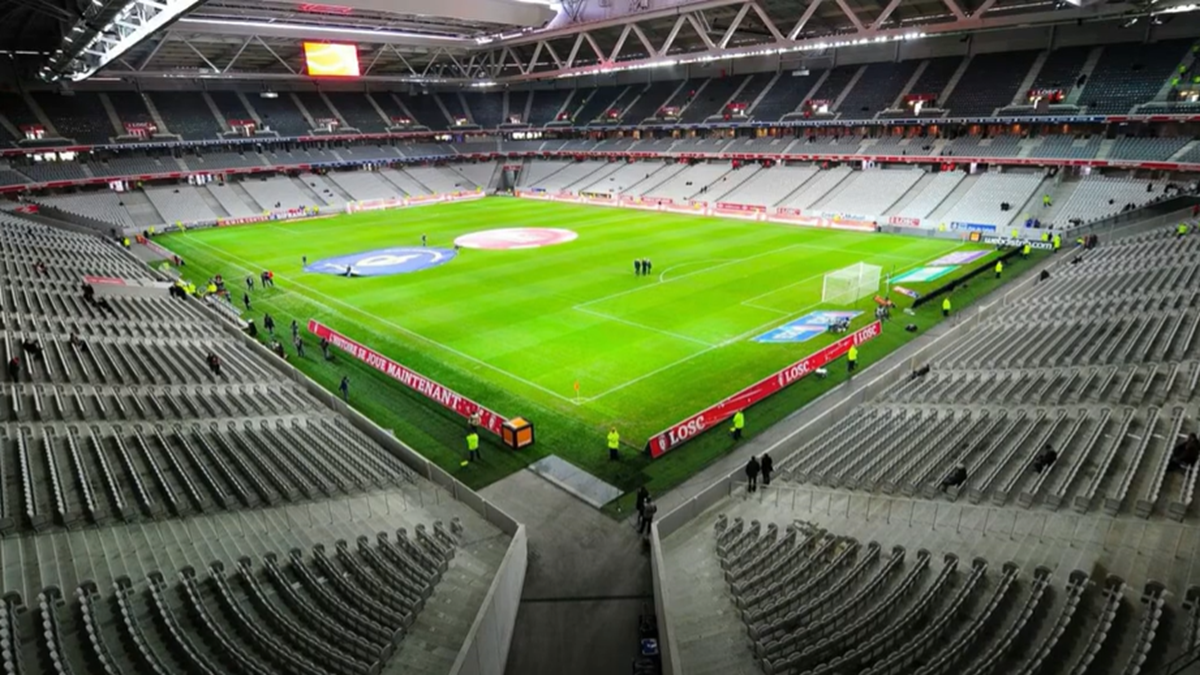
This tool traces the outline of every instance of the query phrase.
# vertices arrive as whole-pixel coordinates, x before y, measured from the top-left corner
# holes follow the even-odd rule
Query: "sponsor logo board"
[[[914,299],[920,299],[920,293],[911,289],[901,286],[894,286],[893,289],[896,292],[905,295]]]
[[[929,263],[930,266],[937,266],[960,265],[966,264],[987,255],[990,251],[982,250],[974,251],[956,251],[941,257]]]
[[[308,322],[308,330],[315,335],[328,340],[331,345],[396,380],[405,386],[469,420],[478,415],[480,426],[498,435],[506,419],[494,412],[442,385],[410,369],[314,320]]]
[[[933,281],[956,270],[957,266],[923,266],[912,270],[901,275],[893,278],[892,281],[897,282],[919,283]]]
[[[1043,250],[1052,250],[1053,246],[1051,242],[1036,241],[1018,238],[1000,237],[987,237],[983,239],[983,243],[1004,247],[1022,247],[1028,244],[1032,249]]]
[[[710,407],[674,425],[652,437],[647,444],[647,449],[651,456],[656,458],[728,419],[737,411],[761,401],[842,356],[853,346],[862,344],[878,336],[881,331],[881,323],[876,321],[871,324],[851,333],[816,352]]]
[[[890,225],[898,226],[919,227],[921,223],[921,218],[896,216],[892,216],[887,220]]]
[[[455,244],[465,248],[496,250],[516,250],[542,247],[566,243],[574,240],[579,236],[571,230],[555,228],[503,228],[476,232],[460,236],[455,240]]]
[[[445,264],[456,257],[457,252],[451,249],[424,247],[395,247],[316,260],[303,268],[307,272],[345,276],[348,267],[352,276],[382,276],[416,272]]]
[[[997,229],[995,225],[960,222],[956,221],[950,223],[950,230],[965,230],[970,231],[993,232]]]
[[[785,343],[804,342],[825,332],[829,326],[841,319],[852,319],[862,313],[855,311],[821,311],[811,313],[769,331],[755,338],[754,342],[769,343]]]

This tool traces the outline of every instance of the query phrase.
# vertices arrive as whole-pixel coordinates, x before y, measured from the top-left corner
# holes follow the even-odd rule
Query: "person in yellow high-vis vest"
[[[466,435],[466,443],[468,451],[468,462],[471,461],[478,460],[480,455],[479,450],[479,434],[473,429]]]
[[[745,418],[743,410],[739,410],[733,415],[731,431],[733,440],[741,440],[745,423]]]
[[[942,304],[942,309],[943,317],[949,317],[951,310],[951,302],[949,297],[944,297]]]
[[[1052,248],[1055,253],[1060,249],[1061,245],[1061,236],[1058,234],[1054,234],[1052,238]]]
[[[856,346],[851,346],[847,354],[848,362],[848,372],[852,373],[856,368],[858,357],[858,350]]]
[[[1181,238],[1187,235],[1189,228],[1188,224],[1186,222],[1182,222],[1178,224],[1176,231],[1177,238]]]
[[[616,428],[612,427],[607,435],[607,445],[609,453],[609,458],[611,462],[619,459],[619,450],[620,436]]]
[[[1024,245],[1022,249],[1022,257],[1028,258],[1032,250],[1031,244],[1027,242]]]
[[[1002,260],[997,260],[995,267],[995,276],[997,279],[1001,278],[1004,266]]]

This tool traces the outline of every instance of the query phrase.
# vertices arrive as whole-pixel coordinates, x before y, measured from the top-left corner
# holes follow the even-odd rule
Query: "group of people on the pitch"
[[[636,276],[649,275],[652,269],[652,263],[650,259],[646,258],[647,259],[634,259],[634,268]]]

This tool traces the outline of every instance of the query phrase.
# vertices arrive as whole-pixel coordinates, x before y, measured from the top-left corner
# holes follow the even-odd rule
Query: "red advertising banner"
[[[823,367],[848,352],[851,346],[862,344],[878,336],[881,331],[881,323],[876,321],[828,345],[820,350],[659,433],[648,441],[647,449],[651,456],[656,458],[728,419],[737,411],[761,401],[803,378],[817,369]]]
[[[479,414],[479,426],[498,435],[506,419],[494,412],[440,384],[394,361],[314,320],[308,322],[308,330],[315,335],[328,340],[330,344],[394,379],[409,388],[467,419]]]
[[[740,211],[758,213],[766,212],[766,207],[759,205],[751,205],[727,202],[719,202],[715,205],[718,210],[733,211]]]
[[[126,279],[110,277],[85,275],[83,278],[84,283],[90,284],[127,285]]]
[[[892,216],[887,220],[890,225],[900,226],[919,227],[921,223],[921,219],[919,218],[896,216]]]

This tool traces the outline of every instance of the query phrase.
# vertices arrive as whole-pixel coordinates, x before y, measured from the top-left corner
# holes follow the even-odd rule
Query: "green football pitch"
[[[660,490],[677,483],[730,447],[724,439],[692,442],[653,462],[637,452],[650,435],[813,352],[834,338],[824,335],[802,342],[766,345],[752,338],[817,309],[860,310],[855,327],[872,320],[873,304],[868,297],[853,307],[828,307],[821,304],[823,276],[862,261],[897,275],[972,244],[925,238],[890,236],[686,215],[497,197],[403,210],[380,211],[309,220],[190,231],[159,237],[159,242],[185,259],[184,275],[198,283],[213,274],[223,274],[240,310],[244,277],[273,270],[277,288],[251,292],[254,319],[269,311],[281,327],[313,318],[507,416],[523,415],[535,422],[538,441],[533,449],[518,453],[486,446],[483,462],[461,467],[464,422],[426,402],[391,380],[342,354],[332,363],[323,362],[311,336],[306,356],[292,361],[331,390],[345,373],[351,377],[351,403],[470,485],[483,485],[552,452],[628,490],[648,482]],[[571,243],[520,250],[463,250],[448,264],[408,274],[351,278],[303,271],[302,262],[399,246],[418,246],[424,233],[431,247],[452,247],[456,237],[490,228],[563,227],[579,234]],[[840,381],[833,378],[801,384],[748,412],[748,432],[760,429]],[[867,365],[911,337],[895,325],[862,350]],[[609,464],[602,439],[610,425],[620,429],[627,459]],[[911,320],[926,328],[941,316],[925,306]],[[633,259],[652,258],[653,274],[635,277]],[[949,277],[927,284],[904,284],[920,291]]]

